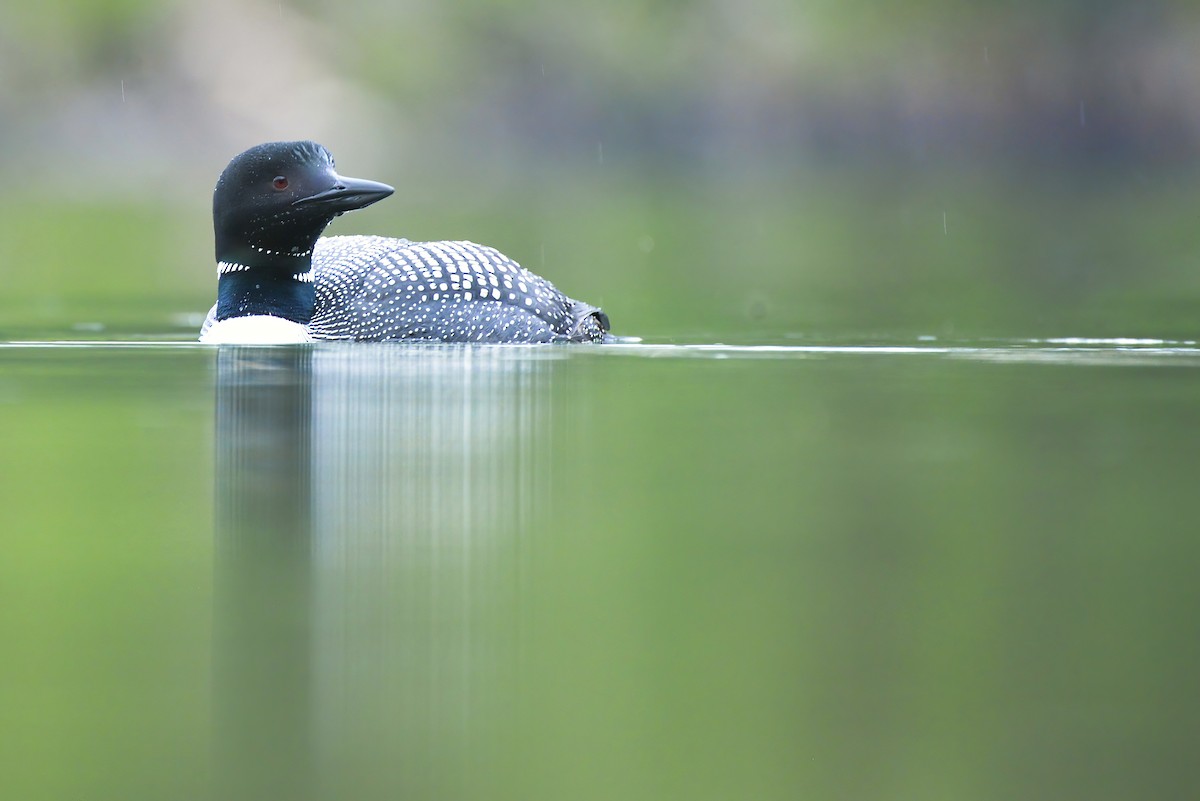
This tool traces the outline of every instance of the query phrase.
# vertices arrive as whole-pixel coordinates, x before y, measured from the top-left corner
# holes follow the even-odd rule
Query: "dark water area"
[[[0,767],[8,798],[34,798],[1072,798],[1187,797],[1198,789],[1190,758],[1196,736],[1198,497],[1193,472],[1200,439],[1200,350],[1189,342],[1095,340],[951,342],[918,341],[736,345],[644,344],[596,348],[340,346],[214,349],[178,343],[9,344],[0,347],[0,648]]]

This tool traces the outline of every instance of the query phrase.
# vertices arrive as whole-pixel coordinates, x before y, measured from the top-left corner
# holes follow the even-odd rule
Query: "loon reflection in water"
[[[501,720],[512,699],[528,531],[549,530],[554,469],[550,417],[553,375],[564,360],[563,349],[445,347],[399,348],[368,344],[356,347],[222,348],[217,355],[215,454],[214,676],[215,772],[224,784],[220,798],[310,798],[317,765],[334,787],[366,774],[381,792],[350,797],[403,797],[412,772],[396,770],[397,753],[432,753],[445,742],[466,743],[480,721]]]

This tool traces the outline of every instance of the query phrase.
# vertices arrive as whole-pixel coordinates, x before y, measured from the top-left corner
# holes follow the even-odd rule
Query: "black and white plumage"
[[[313,142],[284,142],[261,145],[235,157],[223,173],[214,192],[214,222],[218,268],[218,299],[201,329],[200,341],[216,343],[281,343],[320,340],[478,342],[603,342],[608,337],[609,319],[599,308],[571,299],[545,279],[526,270],[497,250],[465,241],[420,242],[377,236],[319,237],[333,217],[383,199],[394,191],[386,185],[338,176],[329,151]]]
[[[396,339],[462,342],[506,342],[603,341],[608,318],[598,308],[572,300],[544,279],[524,269],[497,250],[464,241],[419,242],[376,236],[339,236],[318,239],[313,256],[313,276],[316,293],[315,310],[308,328],[315,339],[389,340]]]

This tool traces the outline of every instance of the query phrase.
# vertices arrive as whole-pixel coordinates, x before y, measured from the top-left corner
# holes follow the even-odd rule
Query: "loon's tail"
[[[568,336],[569,340],[575,342],[589,342],[604,343],[611,326],[608,316],[599,308],[582,303],[576,302],[572,308],[572,312],[575,322]]]

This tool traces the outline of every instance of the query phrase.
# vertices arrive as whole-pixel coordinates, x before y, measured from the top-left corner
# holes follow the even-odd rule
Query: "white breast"
[[[290,344],[307,343],[313,341],[306,327],[300,323],[266,315],[251,315],[213,322],[205,327],[199,338],[200,342],[210,344]]]

